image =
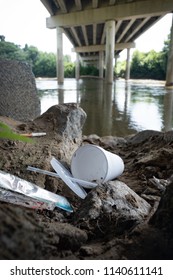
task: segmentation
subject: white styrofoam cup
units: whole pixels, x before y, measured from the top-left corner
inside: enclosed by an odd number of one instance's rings
[[[75,152],[72,157],[71,164],[71,170],[73,177],[91,182],[94,182],[103,183],[110,180],[114,179],[122,174],[124,170],[124,163],[122,159],[122,158],[117,155],[105,150],[99,146],[87,144],[78,148]]]

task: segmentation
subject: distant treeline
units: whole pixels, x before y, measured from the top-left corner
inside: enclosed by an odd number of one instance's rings
[[[140,52],[137,50],[133,53],[131,62],[130,71],[130,77],[133,79],[148,79],[165,80],[166,76],[166,72],[168,56],[170,40],[170,33],[166,41],[164,41],[164,45],[161,52],[156,52],[155,50],[151,50],[151,51],[146,53]],[[125,77],[126,62],[124,61],[122,62],[118,62],[116,68],[116,75],[119,77]]]
[[[54,53],[50,53],[39,51],[37,47],[33,46],[29,46],[26,44],[24,48],[11,42],[6,42],[5,40],[1,40],[0,43],[0,59],[3,58],[28,62],[32,67],[33,74],[37,77],[56,77],[56,56]],[[71,75],[74,76],[74,66],[72,62],[71,64],[71,60],[70,56],[65,55],[67,56],[64,56],[64,63],[66,67],[67,75]]]
[[[24,61],[29,63],[32,67],[32,71],[36,77],[56,77],[56,54],[39,51],[36,46],[29,46],[26,44],[24,48],[11,42],[5,42],[5,36],[1,35],[0,38],[0,59],[4,58],[8,59]],[[166,68],[168,53],[170,39],[170,35],[168,35],[168,39],[164,42],[163,48],[161,52],[157,52],[153,50],[147,53],[142,53],[137,50],[133,53],[131,63],[131,78],[142,79],[155,79],[164,80],[166,75]],[[75,64],[71,61],[71,57],[68,55],[64,55],[64,76],[67,78],[75,78]],[[80,75],[89,75],[98,76],[99,71],[96,67],[92,66],[86,66],[88,67],[80,66]],[[115,76],[123,78],[125,75],[126,61],[120,61],[115,68]]]

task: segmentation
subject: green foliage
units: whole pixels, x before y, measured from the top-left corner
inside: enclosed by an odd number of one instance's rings
[[[166,72],[164,68],[163,58],[163,54],[161,52],[157,53],[156,51],[152,50],[150,52],[146,53],[142,53],[138,51],[135,51],[133,54],[131,65],[131,78],[148,79],[153,79],[164,80],[165,78],[165,74]]]
[[[0,41],[0,58],[8,59],[17,60],[21,61],[26,60],[25,53],[20,47],[21,46],[15,45],[16,44],[10,42]]]
[[[166,76],[166,67],[167,63],[168,55],[170,40],[170,33],[167,40],[164,43],[164,44],[163,48],[161,52],[157,52],[153,50],[147,53],[144,53],[137,50],[134,52],[132,57],[130,73],[131,73],[131,78],[138,79],[151,79],[164,80]],[[125,69],[126,62],[125,61],[118,63],[117,62],[116,71],[116,76],[125,78],[124,77]]]
[[[86,76],[85,75],[97,76],[99,75],[99,71],[95,66],[89,65],[87,66],[80,66],[80,75]]]
[[[29,138],[13,132],[10,127],[5,124],[1,122],[0,123],[0,138],[14,140],[19,140],[25,142],[33,142],[32,139]]]
[[[69,55],[64,55],[63,59],[64,61],[64,63],[71,63],[71,56]]]
[[[32,67],[32,69],[36,77],[40,76],[43,77],[55,77],[56,75],[56,55],[52,53],[40,52],[37,48],[33,46],[28,46],[27,43],[23,49],[19,46],[14,44],[14,43],[4,41],[0,41],[0,59],[6,59],[24,61],[29,63]]]
[[[23,49],[25,53],[26,61],[28,61],[30,63],[32,67],[34,66],[39,56],[39,51],[36,47],[32,46],[28,46],[26,43],[24,48],[25,49]]]
[[[75,64],[71,62],[65,62],[64,65],[64,74],[65,78],[74,78],[75,76]]]
[[[56,55],[53,53],[39,52],[39,54],[36,61],[33,66],[33,71],[36,77],[55,77],[56,75]]]
[[[125,77],[126,65],[126,61],[117,61],[117,63],[115,69],[115,73],[116,77],[119,77],[124,78]]]
[[[24,61],[28,62],[31,66],[34,74],[37,77],[56,77],[56,55],[53,53],[48,53],[39,51],[37,47],[25,45],[23,49],[19,46],[14,44],[15,43],[8,42],[1,40],[0,43],[0,59],[2,58],[6,59]],[[74,63],[71,62],[71,58],[69,55],[65,55],[64,58],[64,74],[66,78],[74,78],[75,76],[75,67]]]

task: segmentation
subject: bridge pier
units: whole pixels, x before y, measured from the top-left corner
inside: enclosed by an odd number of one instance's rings
[[[127,48],[127,54],[126,65],[125,80],[128,81],[130,77],[130,50],[131,49]]]
[[[106,27],[106,71],[105,78],[107,83],[112,83],[113,81],[113,61],[114,57],[115,41],[115,22],[114,20],[110,20],[105,23]]]
[[[103,69],[104,71],[104,53],[105,52],[101,51],[99,53],[99,77],[102,78],[103,78],[103,73],[104,75],[103,71],[104,73]]]
[[[75,70],[75,76],[76,80],[79,80],[80,74],[80,70],[79,57],[79,53],[76,53],[76,57]]]
[[[57,76],[58,84],[63,84],[64,82],[64,72],[63,55],[63,29],[59,27],[56,28],[57,34]]]
[[[173,87],[173,16],[172,19],[172,24],[171,31],[170,42],[169,49],[168,58],[167,65],[166,80],[166,87]]]

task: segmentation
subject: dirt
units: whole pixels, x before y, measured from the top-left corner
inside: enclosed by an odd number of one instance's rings
[[[5,140],[0,140],[0,170],[10,173],[34,183],[55,193],[65,196],[73,206],[74,212],[68,213],[57,208],[53,211],[28,209],[23,207],[10,204],[4,202],[0,202],[0,217],[1,221],[0,236],[0,259],[7,259],[123,259],[172,259],[173,255],[173,222],[171,222],[173,194],[172,193],[173,187],[171,177],[173,173],[173,132],[142,131],[140,133],[123,138],[118,138],[115,136],[99,137],[95,135],[87,136],[83,136],[83,144],[89,143],[98,145],[122,157],[125,165],[125,169],[122,175],[118,179],[126,184],[134,191],[151,205],[152,209],[149,216],[141,223],[127,230],[120,234],[116,234],[112,231],[102,232],[102,226],[95,224],[98,228],[97,235],[93,234],[92,229],[88,228],[83,229],[81,225],[75,225],[75,216],[79,209],[82,205],[83,201],[72,192],[60,179],[56,179],[45,175],[29,172],[25,169],[29,165],[52,171],[50,164],[51,157],[54,156],[69,166],[69,162],[65,159],[64,154],[61,150],[62,138],[49,127],[47,135],[36,139],[33,143],[25,143],[18,141]],[[44,123],[40,121],[36,122],[21,123],[1,116],[0,120],[11,126],[13,130],[19,133],[23,133],[45,127]]]

